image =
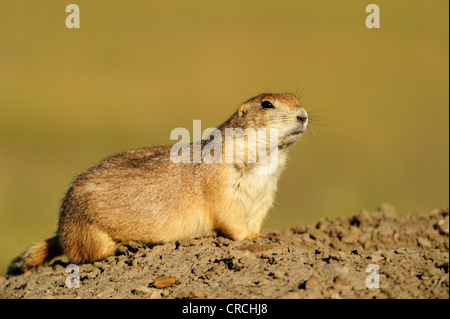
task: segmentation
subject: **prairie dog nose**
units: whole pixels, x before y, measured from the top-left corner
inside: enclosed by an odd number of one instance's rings
[[[297,116],[297,121],[303,124],[306,124],[308,119],[308,115],[305,109],[304,108],[300,108],[299,113]]]

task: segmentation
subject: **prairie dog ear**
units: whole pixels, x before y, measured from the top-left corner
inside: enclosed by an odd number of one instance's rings
[[[245,102],[247,103],[244,103],[240,106],[238,114],[240,118],[241,117],[246,114],[249,109],[251,108],[251,103],[249,102]]]

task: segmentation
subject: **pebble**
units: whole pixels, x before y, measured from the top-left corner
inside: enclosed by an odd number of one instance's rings
[[[194,245],[191,239],[181,239],[177,241],[178,244],[183,247],[187,247],[192,246]]]
[[[315,229],[311,229],[309,232],[311,238],[315,240],[317,240],[323,242],[325,241],[327,237],[322,231]]]
[[[298,234],[303,234],[307,232],[308,231],[308,227],[305,225],[299,225],[289,228],[291,229],[293,233]]]
[[[153,282],[153,286],[156,288],[160,289],[169,287],[173,286],[176,282],[176,277],[172,276],[158,276]]]
[[[335,292],[337,293],[333,293],[331,296],[331,299],[342,299],[342,298],[338,292]]]
[[[150,299],[162,299],[161,293],[157,292],[158,291],[153,291],[150,295]]]
[[[135,289],[134,294],[139,295],[147,295],[151,294],[152,291],[147,287],[143,286],[139,286],[139,287]]]
[[[312,275],[305,283],[305,289],[308,290],[313,288],[319,284],[320,282],[320,281],[317,275]]]
[[[439,220],[438,225],[438,229],[441,234],[445,235],[449,235],[449,218],[447,215],[446,219],[443,219]]]
[[[417,239],[417,243],[420,244],[418,245],[424,248],[431,248],[431,244],[430,241],[422,237],[418,237]]]

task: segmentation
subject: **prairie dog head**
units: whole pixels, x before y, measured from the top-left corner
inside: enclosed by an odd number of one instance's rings
[[[280,149],[284,148],[291,145],[297,141],[306,130],[308,123],[308,115],[305,109],[299,105],[298,99],[293,94],[261,94],[243,103],[240,107],[238,113],[238,118],[242,128],[255,128],[278,129],[278,145]]]

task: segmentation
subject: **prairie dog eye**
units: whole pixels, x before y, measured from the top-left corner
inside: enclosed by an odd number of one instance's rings
[[[264,108],[274,108],[274,107],[270,101],[266,100],[261,102],[261,106]]]

